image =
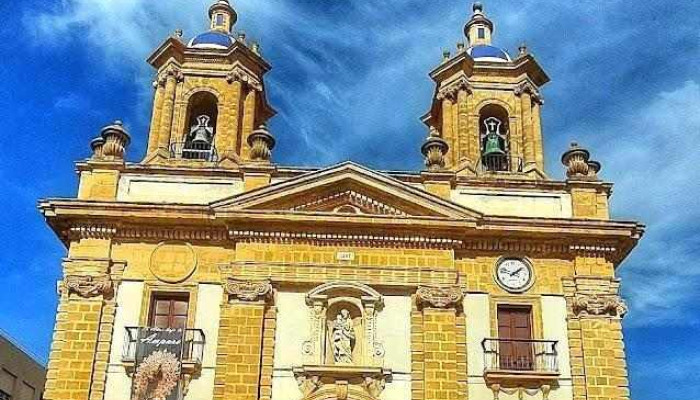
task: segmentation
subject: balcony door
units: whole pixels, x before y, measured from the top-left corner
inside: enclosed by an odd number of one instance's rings
[[[533,359],[532,336],[532,312],[530,307],[517,307],[503,306],[498,308],[498,327],[499,349],[499,359],[500,369],[505,370],[532,370],[534,366]]]
[[[149,326],[159,328],[181,328],[183,329],[187,327],[187,321],[189,305],[189,296],[186,294],[155,294],[152,299],[150,311]]]

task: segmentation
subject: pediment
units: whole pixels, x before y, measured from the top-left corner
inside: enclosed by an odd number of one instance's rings
[[[329,214],[400,218],[423,217],[473,220],[479,218],[481,214],[446,200],[384,174],[366,168],[354,163],[348,162],[322,170],[309,173],[290,180],[229,198],[212,204],[217,213],[241,211],[267,211],[281,213],[296,213]]]

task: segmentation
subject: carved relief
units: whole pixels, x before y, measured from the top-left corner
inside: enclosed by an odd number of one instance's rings
[[[111,279],[108,275],[100,275],[96,276],[88,275],[67,275],[64,280],[64,286],[68,293],[75,293],[84,298],[89,298],[99,296],[110,297],[113,293],[113,283]]]
[[[470,83],[466,77],[462,76],[457,79],[445,85],[439,89],[437,96],[437,100],[450,99],[454,100],[457,98],[459,91],[463,90],[468,93],[472,93],[472,88]]]
[[[543,97],[538,89],[529,81],[525,81],[520,83],[515,87],[514,92],[515,96],[520,96],[524,93],[529,93],[533,101],[541,104],[545,103]]]
[[[159,280],[168,283],[178,283],[183,281],[190,277],[195,271],[197,264],[197,259],[194,250],[190,244],[186,242],[163,242],[156,247],[151,254],[149,262],[149,268],[152,274]]]
[[[342,309],[337,315],[335,320],[332,324],[332,335],[333,356],[335,364],[353,364],[353,352],[355,345],[356,337],[352,319],[350,317],[350,312],[346,309]]]
[[[434,285],[436,286],[420,286],[417,291],[417,301],[420,306],[434,308],[449,308],[458,306],[463,297],[463,293],[460,287],[456,285],[440,286]]]
[[[231,278],[229,278],[224,285],[224,291],[232,297],[238,300],[245,301],[251,301],[266,300],[270,298],[272,294],[272,284],[268,281],[242,281]]]
[[[572,307],[574,315],[579,316],[596,316],[603,317],[610,316],[622,318],[628,312],[628,308],[625,302],[617,295],[576,295],[572,301]]]
[[[242,68],[237,66],[232,69],[228,74],[226,78],[227,82],[231,83],[236,82],[240,82],[257,91],[262,91],[262,84],[254,75]]]

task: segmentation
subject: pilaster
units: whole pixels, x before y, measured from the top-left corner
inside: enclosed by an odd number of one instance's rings
[[[250,160],[250,147],[246,145],[248,138],[254,129],[255,128],[257,93],[253,87],[249,86],[245,95],[243,116],[242,125],[242,132],[241,139],[242,143],[241,158],[245,160]]]
[[[466,370],[466,358],[458,360],[458,342],[464,342],[458,336],[465,333],[460,327],[457,307],[461,304],[463,294],[461,288],[455,285],[442,285],[438,286],[419,286],[416,295],[417,306],[422,312],[423,331],[424,385],[423,400],[452,400],[463,399],[462,395],[466,395],[466,378],[462,373]],[[464,371],[459,371],[462,366]]]
[[[244,144],[240,139],[240,121],[242,109],[241,101],[242,93],[242,82],[232,76],[229,81],[232,87],[230,104],[225,105],[224,109],[222,109],[222,114],[226,116],[226,121],[219,134],[215,136],[215,145],[220,155],[220,159],[224,164],[229,163],[236,163],[237,158],[236,155],[240,149]]]
[[[169,157],[169,148],[173,125],[175,103],[176,89],[178,81],[183,79],[182,73],[178,67],[171,65],[166,71],[164,94],[160,122],[158,141],[158,157],[166,159]]]
[[[150,124],[150,128],[147,151],[147,155],[154,153],[158,148],[160,127],[161,111],[163,106],[165,79],[163,76],[159,75],[153,83],[155,91],[154,96],[154,104],[152,112],[152,116]]]
[[[269,359],[263,360],[263,352],[269,353],[271,351],[264,349],[265,325],[268,302],[272,300],[272,287],[269,281],[241,281],[229,278],[224,285],[225,291],[225,298],[221,308],[221,313],[214,392],[214,400],[258,400],[261,390],[261,386],[268,387],[263,380],[262,367]]]

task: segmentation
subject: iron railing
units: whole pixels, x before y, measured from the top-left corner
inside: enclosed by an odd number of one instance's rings
[[[545,340],[499,339],[487,338],[482,341],[482,346],[484,354],[485,371],[526,371],[550,373],[558,373],[558,366],[557,341]]]
[[[200,329],[186,329],[184,333],[184,338],[182,352],[182,358],[183,362],[198,364],[202,363],[204,351],[205,339],[204,332]],[[125,332],[125,338],[122,359],[123,362],[134,362],[136,358],[136,352],[140,330],[145,329],[141,327],[126,327]]]
[[[477,167],[477,171],[481,173],[515,172],[523,172],[523,160],[519,157],[513,157],[508,153],[504,154],[483,155],[478,162]]]
[[[173,158],[214,162],[218,160],[218,155],[214,145],[202,142],[188,142],[175,142],[170,145],[170,157]]]

